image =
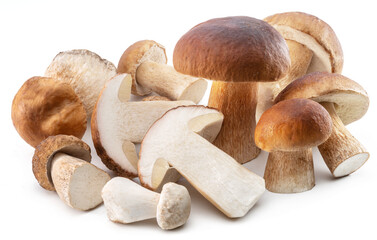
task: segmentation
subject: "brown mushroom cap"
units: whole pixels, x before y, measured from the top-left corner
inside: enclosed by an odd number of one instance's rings
[[[136,73],[138,66],[142,63],[147,61],[151,61],[163,64],[167,64],[167,59],[164,47],[158,43],[152,40],[143,40],[137,42],[133,44],[125,50],[119,61],[117,69],[118,73],[127,73],[131,74],[133,80],[132,89],[132,93],[136,95],[140,95],[142,96],[151,93],[151,91],[143,87],[137,83],[136,78]]]
[[[276,102],[288,99],[297,98],[306,98],[311,99],[317,102],[330,102],[334,103],[335,109],[342,122],[346,125],[359,119],[367,112],[369,105],[369,98],[366,91],[357,83],[346,77],[339,74],[320,72],[317,72],[308,74],[294,81],[285,88],[280,93],[276,98]]]
[[[37,180],[42,187],[48,190],[53,191],[55,190],[54,185],[52,181],[51,174],[51,162],[53,158],[56,153],[64,153],[71,156],[90,162],[91,160],[91,151],[89,146],[84,142],[78,138],[73,136],[63,135],[58,135],[54,136],[51,136],[43,141],[36,147],[32,161],[32,166],[34,175]]]
[[[185,34],[181,38],[177,43],[174,50],[173,60],[175,69],[180,72],[186,74],[215,80],[235,82],[262,81],[276,81],[285,75],[289,69],[290,63],[289,51],[284,39],[275,29],[265,22],[254,18],[243,16],[237,16],[235,17],[229,17],[212,19],[197,25]]]
[[[290,28],[304,33],[309,35],[315,39],[326,51],[330,56],[332,72],[337,73],[341,73],[343,66],[343,52],[341,46],[337,37],[335,33],[331,27],[327,23],[320,19],[312,15],[301,12],[287,12],[285,13],[281,13],[270,16],[264,19],[268,23],[275,27],[280,26],[285,26]],[[303,44],[300,40],[295,38],[295,34],[288,30],[279,31],[284,37],[284,38],[297,41]]]
[[[255,142],[257,146],[264,150],[269,152],[274,151],[298,151],[317,146],[325,141],[330,136],[332,129],[332,123],[331,118],[325,108],[316,102],[308,99],[290,99],[278,103],[263,113],[255,129]]]
[[[26,81],[15,96],[12,105],[12,120],[15,127],[22,138],[29,144],[34,147],[49,136],[60,134],[73,135],[80,138],[84,135],[87,125],[87,118],[85,110],[81,101],[75,93],[72,87],[68,84],[51,78],[41,77],[33,77]]]

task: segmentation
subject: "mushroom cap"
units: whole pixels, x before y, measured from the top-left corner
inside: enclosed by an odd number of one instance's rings
[[[71,156],[90,162],[91,160],[91,151],[89,146],[84,142],[78,138],[73,136],[63,135],[57,135],[55,136],[51,136],[42,141],[36,148],[34,154],[32,161],[32,167],[34,175],[41,187],[51,191],[55,191],[54,185],[52,181],[51,174],[51,163],[53,158],[56,153],[64,153]]]
[[[147,61],[151,61],[163,64],[167,64],[167,58],[165,50],[163,46],[156,42],[152,40],[143,40],[137,42],[133,44],[125,50],[119,61],[117,69],[118,73],[127,73],[131,74],[133,80],[132,89],[133,94],[142,96],[151,93],[151,90],[145,88],[137,83],[136,78],[136,72],[139,65]]]
[[[255,129],[255,142],[257,146],[264,150],[269,152],[274,151],[296,151],[303,150],[317,146],[327,140],[331,133],[332,129],[332,123],[331,118],[325,108],[318,103],[308,99],[289,99],[276,104],[263,113]]]
[[[116,68],[114,64],[105,59],[102,58],[95,53],[85,49],[78,49],[61,52],[55,56],[53,60],[46,70],[45,76],[54,78],[70,84],[82,102],[87,113],[87,117],[90,118],[95,104],[99,94],[106,82],[116,74]]]
[[[359,119],[367,112],[369,105],[369,98],[366,91],[356,82],[340,74],[320,72],[317,72],[305,75],[289,84],[286,88],[282,90],[276,98],[276,102],[288,99],[297,98],[307,98],[319,102],[330,102],[334,103],[336,112],[344,124],[346,125]]]
[[[187,189],[183,186],[173,183],[166,183],[163,187],[157,207],[157,214],[156,218],[159,225],[162,229],[173,229],[185,224],[190,214],[191,206],[191,199]]]
[[[234,82],[243,82],[254,81],[258,82],[269,81],[275,81],[281,78],[288,72],[290,64],[289,50],[283,37],[272,27],[264,21],[244,16],[229,17],[212,19],[197,25],[185,34],[181,38],[177,43],[174,50],[173,60],[175,69],[182,73],[215,80]]]
[[[276,28],[283,36],[286,39],[294,40],[304,45],[308,44],[307,38],[303,37],[299,32],[305,33],[315,39],[316,43],[320,44],[330,56],[331,68],[331,72],[337,73],[341,73],[343,66],[343,52],[339,41],[334,31],[327,23],[315,16],[301,12],[287,12],[273,15],[266,18],[264,20]]]
[[[15,96],[12,105],[12,120],[15,127],[22,138],[29,144],[34,147],[49,136],[60,134],[73,135],[80,138],[84,135],[87,125],[87,116],[85,110],[81,101],[69,84],[51,78],[41,77],[33,77],[26,81],[19,90]]]

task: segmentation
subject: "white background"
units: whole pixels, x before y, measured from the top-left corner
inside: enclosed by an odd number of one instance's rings
[[[376,99],[377,94],[376,81],[377,56],[376,11],[373,2],[353,1],[256,1],[162,1],[105,1],[100,3],[93,1],[84,2],[20,1],[0,1],[0,25],[1,121],[0,220],[0,239],[30,238],[35,239],[77,239],[81,237],[88,239],[170,239],[217,238],[274,239],[376,239],[377,194],[376,131],[377,114]],[[284,195],[266,192],[254,208],[244,218],[233,220],[227,218],[186,183],[192,198],[192,214],[184,227],[168,232],[161,230],[153,220],[126,225],[116,224],[108,220],[103,205],[90,212],[81,212],[70,208],[63,204],[55,193],[44,190],[38,184],[31,171],[32,148],[19,137],[12,124],[10,114],[12,99],[21,85],[30,77],[42,75],[52,59],[60,51],[83,48],[93,51],[117,65],[120,56],[127,47],[138,40],[153,39],[166,47],[170,65],[174,47],[181,35],[200,22],[217,17],[244,15],[261,19],[272,14],[287,11],[303,11],[317,16],[329,23],[335,31],[342,45],[345,59],[343,74],[359,83],[368,91],[370,98],[370,108],[365,117],[347,127],[371,153],[370,159],[360,170],[348,177],[333,179],[317,151],[314,150],[316,182],[314,189],[305,193]],[[262,176],[267,155],[263,153],[259,158],[245,166]],[[93,163],[104,169],[93,148]],[[92,146],[90,135],[88,131],[83,139]],[[208,93],[201,103],[206,104]]]

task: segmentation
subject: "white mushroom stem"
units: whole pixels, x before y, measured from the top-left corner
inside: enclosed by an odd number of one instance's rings
[[[263,112],[270,108],[274,103],[276,97],[280,92],[283,89],[289,84],[296,79],[308,73],[309,67],[311,64],[313,57],[313,51],[304,45],[292,40],[286,40],[289,50],[290,54],[291,64],[290,70],[288,74],[277,82],[273,82],[259,83],[258,98],[258,103],[256,113],[256,121],[258,122]]]
[[[255,117],[255,113],[257,102],[258,83],[251,82],[249,83],[238,83],[215,81],[213,81],[208,106],[215,108],[224,114],[223,126],[213,144],[231,156],[242,164],[247,162],[259,156],[260,150],[254,143],[254,132],[256,124]]]
[[[172,183],[165,184],[161,194],[149,190],[126,178],[116,177],[109,181],[104,187],[102,191],[102,195],[109,219],[115,222],[127,224],[148,219],[157,218],[158,225],[163,229],[172,229],[183,225],[187,220],[190,212],[191,202],[188,192],[185,187]]]
[[[251,172],[239,164],[231,157],[213,145],[203,137],[194,132],[202,128],[201,134],[211,140],[210,135],[215,136],[219,129],[223,117],[221,113],[214,109],[208,108],[201,106],[185,106],[170,110],[161,118],[154,123],[144,138],[141,146],[140,157],[138,164],[139,174],[139,178],[143,185],[155,190],[164,181],[166,168],[161,167],[163,161],[174,168],[187,180],[207,199],[227,216],[234,218],[244,216],[258,200],[265,190],[263,178]],[[156,172],[159,172],[157,177],[154,176]],[[156,161],[161,161],[158,165]]]
[[[311,149],[301,151],[285,152],[280,151],[274,152],[269,153],[268,159],[264,175],[265,180],[266,184],[266,189],[272,192],[279,193],[297,193],[309,190],[313,188],[315,184],[314,170],[313,165],[312,153]]]
[[[190,100],[197,104],[201,100],[207,88],[207,81],[201,78],[197,78],[179,73],[171,66],[168,65],[150,61],[148,61],[140,64],[136,72],[136,78],[137,82],[145,88],[147,88],[157,93],[162,96],[165,96],[173,100]]]
[[[60,198],[70,207],[81,210],[88,210],[93,208],[102,203],[101,192],[103,186],[110,180],[110,176],[106,172],[83,160],[61,153],[57,153],[53,158],[51,162],[51,177],[55,188]]]
[[[352,173],[361,167],[369,158],[369,154],[363,146],[346,128],[337,114],[333,103],[325,102],[320,104],[327,109],[332,119],[333,125],[333,129],[331,134],[329,138],[322,144],[318,146],[318,148],[326,164],[330,170],[334,177],[340,177],[348,175]]]

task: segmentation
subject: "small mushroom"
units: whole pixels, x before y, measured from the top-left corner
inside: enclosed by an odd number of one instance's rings
[[[190,214],[191,202],[190,195],[185,187],[174,183],[168,183],[163,186],[161,194],[149,190],[126,178],[116,177],[107,182],[102,191],[102,196],[107,212],[109,219],[112,221],[125,224],[153,218],[157,218],[157,222],[160,227],[165,230],[168,230],[176,228],[185,224]]]
[[[256,127],[255,138],[257,146],[266,151],[270,152],[268,158],[264,175],[266,183],[266,187],[269,191],[279,193],[294,193],[306,191],[312,189],[315,184],[312,154],[311,148],[317,146],[325,141],[330,136],[332,127],[331,119],[326,110],[319,104],[311,100],[305,99],[291,99],[278,103],[263,113]]]
[[[223,115],[215,109],[197,105],[193,106],[181,106],[168,111],[150,127],[141,144],[140,157],[138,164],[139,179],[142,185],[153,190],[159,189],[165,183],[172,180],[171,168],[173,168],[185,178],[208,200],[228,217],[235,218],[244,216],[254,205],[265,191],[264,180],[238,163],[231,157],[209,142],[217,136],[221,127]]]
[[[114,64],[102,58],[97,54],[85,49],[75,49],[77,50],[64,51],[57,54],[45,72],[45,76],[54,78],[67,83],[71,85],[74,90],[83,103],[85,109],[87,113],[87,117],[90,118],[95,104],[99,94],[106,82],[114,76],[116,75],[116,68]]]
[[[278,81],[273,83],[264,83],[260,85],[258,96],[257,121],[264,111],[273,105],[274,100],[281,90],[294,80],[306,74],[318,71],[322,72],[337,73],[341,73],[343,66],[343,52],[339,41],[334,31],[327,23],[315,16],[301,12],[287,12],[276,14],[263,19],[274,27],[286,40],[289,50],[291,61],[291,67],[287,75]]]
[[[215,80],[212,84],[208,105],[217,109],[224,114],[223,126],[214,143],[218,147],[234,158],[240,163],[245,163],[257,157],[261,151],[254,144],[255,114],[257,102],[258,83],[276,81],[284,76],[289,70],[290,62],[288,48],[284,39],[275,29],[265,22],[251,17],[237,16],[231,17],[212,19],[197,25],[182,36],[175,46],[173,58],[175,69],[181,73]]]
[[[369,105],[369,98],[366,91],[359,84],[344,76],[335,73],[315,72],[304,76],[294,81],[285,88],[276,98],[277,102],[288,99],[297,98],[307,98],[318,102],[324,106],[330,114],[334,127],[331,135],[328,140],[318,146],[318,148],[326,164],[334,177],[340,177],[348,175],[360,168],[369,158],[369,154],[360,142],[346,129],[345,125],[349,124],[359,119],[367,112]]]
[[[190,101],[144,101],[130,102],[131,92],[132,78],[130,74],[119,74],[109,81],[105,86],[99,97],[92,116],[91,123],[92,139],[98,155],[106,166],[120,176],[133,178],[137,176],[137,164],[138,158],[134,143],[140,143],[150,126],[168,110],[183,105],[193,105],[194,103]]]
[[[89,163],[91,159],[90,150],[89,146],[79,139],[73,136],[61,135],[58,135],[49,137],[43,141],[36,147],[32,162],[33,170],[34,175],[41,186],[46,189],[52,191],[56,191],[65,204],[73,208],[81,210],[88,210],[93,208],[102,203],[101,191],[106,182],[110,180],[110,176],[102,170]]]
[[[80,138],[84,135],[87,125],[87,116],[82,103],[70,85],[52,78],[42,77],[32,77],[24,83],[15,96],[12,105],[12,112],[11,114],[13,123],[17,131],[26,142],[35,148],[43,140],[50,136],[61,134],[72,135]]]
[[[133,79],[132,90],[133,94],[142,96],[151,93],[152,91],[160,95],[165,96],[172,100],[190,100],[197,104],[202,99],[207,87],[207,81],[201,78],[196,78],[176,72],[173,67],[166,65],[167,59],[164,47],[156,42],[151,40],[143,40],[135,43],[125,50],[118,63],[118,73],[130,73]]]

